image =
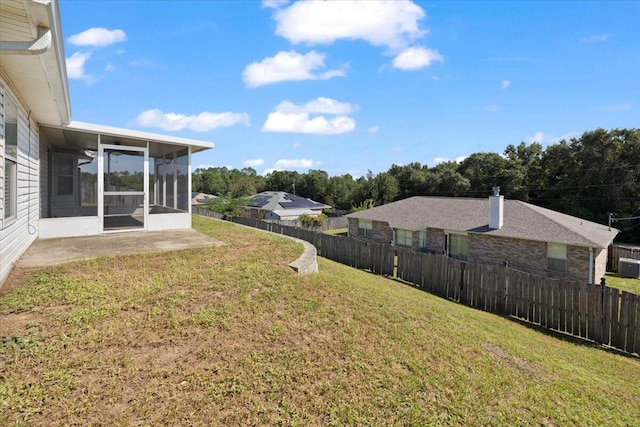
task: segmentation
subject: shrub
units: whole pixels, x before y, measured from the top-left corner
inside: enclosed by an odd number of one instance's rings
[[[303,225],[308,226],[322,226],[324,223],[327,217],[324,213],[321,213],[317,216],[313,216],[308,214],[304,214],[299,217],[299,218]]]

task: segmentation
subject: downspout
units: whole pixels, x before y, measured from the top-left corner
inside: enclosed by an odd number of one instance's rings
[[[52,44],[52,37],[50,28],[39,26],[37,28],[37,36],[34,40],[28,41],[0,41],[0,51],[4,53],[11,54],[40,55],[48,51]]]
[[[594,251],[592,247],[590,247],[589,250],[589,284],[593,284],[594,282]]]

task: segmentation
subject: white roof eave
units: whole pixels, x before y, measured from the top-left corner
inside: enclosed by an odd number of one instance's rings
[[[73,121],[68,125],[63,128],[66,129],[78,131],[118,137],[134,139],[152,142],[161,143],[191,147],[193,152],[214,148],[215,144],[213,142],[190,139],[147,132],[101,125],[75,121]]]

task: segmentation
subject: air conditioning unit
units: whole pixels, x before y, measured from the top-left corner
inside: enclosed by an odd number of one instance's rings
[[[640,279],[640,260],[638,260],[627,258],[619,258],[618,271],[618,275],[622,277],[635,278]]]

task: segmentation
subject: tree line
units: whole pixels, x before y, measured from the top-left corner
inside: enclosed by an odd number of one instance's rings
[[[340,210],[349,210],[374,206],[417,195],[457,197],[488,197],[493,186],[500,186],[504,198],[520,200],[606,225],[610,214],[613,214],[614,226],[622,231],[617,240],[632,243],[640,242],[640,216],[640,129],[597,130],[584,132],[580,137],[560,141],[544,148],[539,143],[508,145],[502,153],[483,152],[475,153],[460,162],[444,162],[432,167],[416,162],[405,165],[392,165],[387,171],[376,174],[369,171],[366,176],[355,178],[349,174],[330,176],[323,170],[311,169],[306,174],[293,171],[274,171],[265,176],[258,175],[254,168],[234,169],[220,167],[196,170],[193,175],[193,191],[235,198],[248,196],[263,191],[286,191],[324,203]]]

